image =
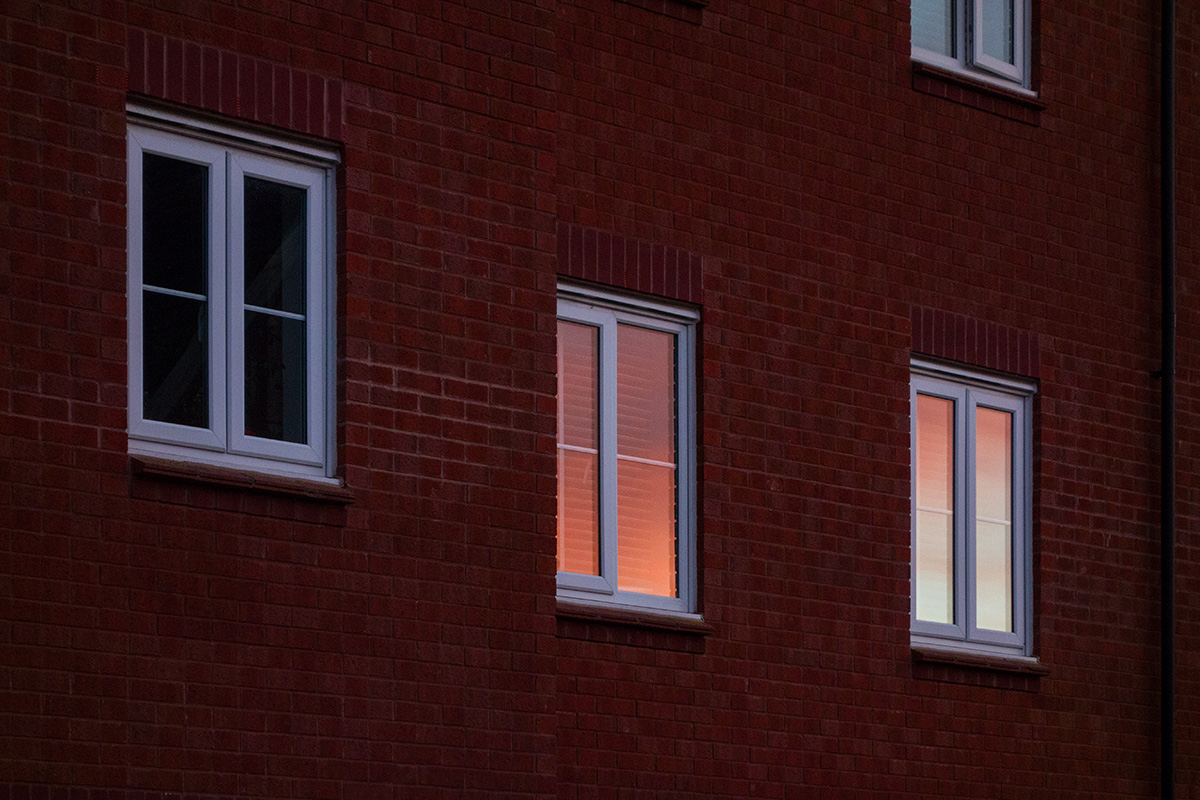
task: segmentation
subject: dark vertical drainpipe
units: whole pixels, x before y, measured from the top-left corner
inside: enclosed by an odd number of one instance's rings
[[[1161,475],[1161,796],[1164,800],[1173,800],[1175,783],[1175,529],[1176,437],[1176,373],[1175,152],[1175,0],[1162,0],[1161,83],[1161,221],[1162,243],[1162,366]]]

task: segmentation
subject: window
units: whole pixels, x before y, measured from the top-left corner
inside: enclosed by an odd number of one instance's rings
[[[1010,87],[1029,88],[1030,0],[911,0],[912,57],[917,60],[948,69],[969,73],[978,79]]]
[[[282,474],[322,478],[332,475],[332,327],[329,317],[332,293],[332,154],[159,112],[131,109],[128,131],[129,383],[130,452]]]
[[[693,353],[696,312],[683,308],[575,287],[560,286],[558,308],[558,596],[586,602],[655,609],[670,612],[692,612],[695,606],[694,391]]]
[[[914,644],[1011,656],[1028,656],[1029,638],[1031,436],[1029,407],[1034,386],[1027,382],[969,372],[922,361],[913,365],[912,410],[913,529],[912,534],[912,636]]]

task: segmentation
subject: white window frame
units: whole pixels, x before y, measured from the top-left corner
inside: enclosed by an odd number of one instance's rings
[[[131,105],[127,109],[128,317],[129,453],[334,482],[334,307],[335,287],[334,172],[339,157],[331,150],[158,109]],[[143,156],[145,152],[207,166],[209,179],[208,216],[208,428],[199,428],[145,418],[143,406]],[[243,224],[244,178],[255,177],[304,189],[306,196],[305,352],[306,372],[306,442],[297,443],[250,436],[245,433],[245,348],[235,344],[244,340]]]
[[[910,626],[911,645],[1018,659],[1031,659],[1032,591],[1032,442],[1031,403],[1037,387],[1030,381],[985,373],[939,362],[913,358],[910,391],[911,548],[910,569]],[[949,624],[917,620],[917,522],[916,485],[918,462],[917,395],[933,396],[954,401],[953,507],[954,511],[954,622]],[[982,629],[975,624],[975,518],[973,466],[975,462],[974,421],[978,406],[1012,413],[1012,581],[1012,633]]]
[[[911,45],[911,56],[913,60],[967,75],[973,79],[1031,96],[1036,96],[1030,87],[1032,27],[1032,0],[1013,0],[1013,34],[1014,64],[1009,64],[983,53],[983,37],[975,35],[979,20],[984,17],[984,0],[955,0],[954,13],[954,55],[948,55]]]
[[[559,571],[557,577],[559,599],[695,617],[697,593],[696,562],[696,490],[695,435],[696,395],[695,356],[696,324],[700,316],[695,310],[641,297],[629,296],[578,285],[558,284],[558,319],[598,328],[599,459],[600,575],[590,575]],[[617,578],[617,542],[620,535],[617,524],[617,368],[616,341],[618,324],[627,324],[674,334],[676,346],[676,484],[676,565],[677,597],[669,597],[618,590]]]

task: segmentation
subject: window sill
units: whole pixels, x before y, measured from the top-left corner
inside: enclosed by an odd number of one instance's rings
[[[1047,108],[1047,104],[1035,94],[1008,88],[973,78],[971,75],[912,60],[912,86],[914,90],[1034,126],[1040,125],[1040,112]]]
[[[320,502],[338,505],[347,505],[354,502],[354,494],[340,483],[327,482],[297,477],[286,477],[199,463],[179,461],[161,458],[135,455],[131,457],[132,474],[157,479],[201,484],[218,487],[244,489],[278,495],[303,498]]]
[[[1037,679],[1050,674],[1049,668],[1034,658],[1007,657],[1002,655],[990,655],[924,646],[912,646],[911,651],[915,677],[951,679],[951,671],[957,672],[992,673],[998,677],[1007,676],[1016,679]],[[926,674],[917,674],[921,669]]]
[[[649,629],[701,635],[707,635],[713,633],[713,628],[696,614],[677,614],[659,611],[592,604],[569,600],[557,599],[557,616],[564,618],[603,622]]]

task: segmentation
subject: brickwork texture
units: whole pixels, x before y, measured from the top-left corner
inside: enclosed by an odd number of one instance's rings
[[[1036,798],[1082,800],[1159,796],[1159,4],[1034,1],[1034,100],[959,84],[910,63],[909,3],[874,0],[536,0],[276,1],[6,0],[0,13],[0,800],[164,800],[168,798],[703,800],[710,798]],[[126,124],[131,102],[336,149],[337,491],[310,491],[143,464],[130,457],[127,430]],[[607,286],[698,308],[699,627],[560,614],[555,600],[555,295],[560,279]],[[920,661],[910,649],[910,359],[926,356],[1033,379],[1033,650],[1046,674]],[[1179,111],[1179,798],[1200,794],[1200,383],[1200,285],[1196,281],[1200,113],[1184,88]],[[1200,7],[1179,4],[1179,75],[1200,71]]]

